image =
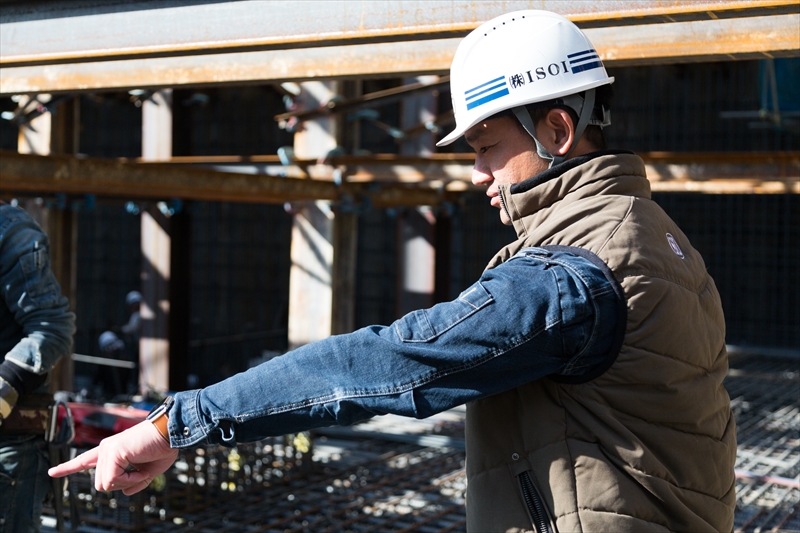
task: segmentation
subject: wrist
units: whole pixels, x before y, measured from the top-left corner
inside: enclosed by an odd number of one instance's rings
[[[171,396],[167,396],[164,401],[156,406],[147,416],[146,420],[153,424],[161,436],[169,443],[168,416],[168,412],[175,400]]]

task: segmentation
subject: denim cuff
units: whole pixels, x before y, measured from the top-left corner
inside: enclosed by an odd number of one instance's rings
[[[175,403],[168,413],[168,431],[171,448],[186,448],[197,444],[207,439],[214,426],[213,422],[205,421],[199,408],[199,400],[200,390],[190,390],[174,394]]]

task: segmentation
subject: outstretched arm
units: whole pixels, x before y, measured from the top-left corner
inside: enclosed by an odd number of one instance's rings
[[[168,444],[153,424],[146,422],[102,442],[100,447],[50,471],[52,475],[63,475],[96,466],[98,490],[122,490],[126,494],[138,492],[173,463],[178,453],[169,447],[184,448],[204,442],[230,445],[329,425],[348,425],[379,414],[392,413],[421,418],[460,404],[507,390],[549,375],[579,376],[605,362],[612,350],[617,322],[617,298],[604,274],[589,261],[563,252],[550,252],[522,254],[489,271],[457,299],[406,315],[389,327],[371,326],[347,335],[334,336],[302,347],[202,390],[178,392],[168,413]]]
[[[155,477],[168,469],[177,458],[178,450],[172,449],[153,424],[147,420],[131,428],[101,441],[100,445],[80,455],[74,459],[52,468],[48,472],[51,477],[61,477],[90,468],[96,467],[95,488],[100,491],[122,490],[125,495],[130,495],[145,489]]]

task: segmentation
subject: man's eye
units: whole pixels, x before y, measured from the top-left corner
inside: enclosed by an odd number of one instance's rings
[[[479,151],[481,154],[485,154],[488,150],[494,146],[495,145],[491,145],[489,146],[485,146],[480,148]]]

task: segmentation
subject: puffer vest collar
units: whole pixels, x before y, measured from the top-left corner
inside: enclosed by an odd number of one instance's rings
[[[601,194],[612,194],[650,198],[650,187],[645,175],[644,162],[630,151],[599,151],[570,159],[522,182],[511,184],[502,184],[498,187],[502,205],[512,222],[518,238],[523,238],[529,233],[530,227],[538,225],[538,220],[547,214],[536,216],[531,220],[526,219],[545,210],[568,195],[573,195],[574,199]]]

